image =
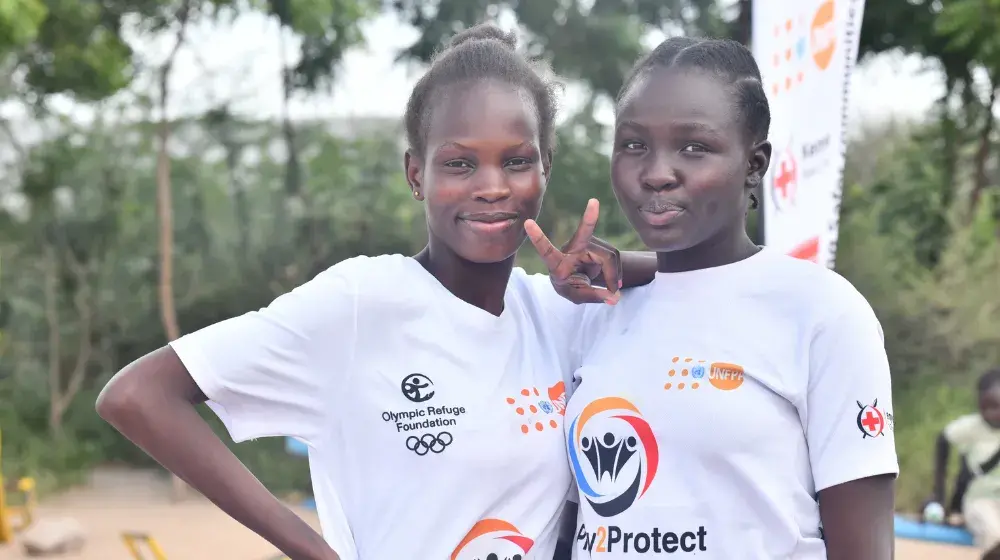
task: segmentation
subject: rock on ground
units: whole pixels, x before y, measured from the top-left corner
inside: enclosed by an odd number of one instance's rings
[[[86,539],[86,535],[82,525],[74,519],[68,517],[41,519],[36,521],[21,534],[20,540],[25,553],[29,556],[39,556],[65,554],[77,552],[83,548]]]

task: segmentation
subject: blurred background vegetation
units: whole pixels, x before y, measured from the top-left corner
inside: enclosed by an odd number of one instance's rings
[[[0,0],[0,109],[16,107],[30,115],[30,126],[0,117],[0,414],[6,475],[35,474],[50,491],[79,480],[91,467],[112,462],[149,466],[149,459],[96,418],[96,394],[114,371],[181,334],[258,307],[341,259],[360,254],[418,251],[424,240],[422,209],[410,199],[401,170],[402,134],[398,118],[292,118],[287,108],[294,96],[329,91],[337,82],[345,53],[365,44],[365,22],[391,11],[418,31],[416,42],[399,54],[399,65],[425,62],[454,32],[488,17],[515,17],[531,53],[546,58],[585,99],[560,124],[559,152],[541,222],[555,239],[566,239],[590,196],[605,200],[600,234],[624,248],[639,247],[610,195],[606,129],[594,116],[643,49],[643,36],[686,33],[749,39],[749,0],[504,0],[240,0]],[[862,61],[890,50],[916,54],[944,78],[945,93],[926,116],[914,122],[883,122],[862,128],[849,143],[837,268],[868,297],[881,319],[894,372],[896,435],[901,464],[899,507],[912,508],[929,493],[933,439],[948,419],[974,410],[973,381],[986,367],[1000,365],[1000,180],[995,109],[1000,70],[1000,0],[867,0],[862,32]],[[278,118],[257,118],[223,100],[195,113],[172,111],[170,76],[193,27],[207,22],[225,25],[249,14],[268,16],[291,41],[281,43],[293,63],[274,70],[286,103]],[[265,483],[277,491],[308,490],[307,465],[284,454],[281,440],[235,445],[236,451]],[[140,55],[131,47],[138,38],[166,45],[156,61]],[[87,119],[72,118],[66,105],[88,110]],[[538,263],[525,251],[522,266],[538,270]]]

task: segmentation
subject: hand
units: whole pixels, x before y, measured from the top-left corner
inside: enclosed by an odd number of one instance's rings
[[[549,270],[550,279],[557,293],[575,303],[607,303],[613,305],[618,302],[621,274],[621,259],[618,249],[592,235],[599,219],[599,201],[591,198],[575,233],[562,249],[557,249],[542,231],[534,220],[525,220],[525,231]],[[604,288],[594,284],[599,280],[603,280]]]

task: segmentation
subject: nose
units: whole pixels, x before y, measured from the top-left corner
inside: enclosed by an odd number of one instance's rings
[[[645,188],[658,191],[670,188],[677,185],[677,177],[674,168],[671,164],[667,155],[658,155],[645,170],[641,178],[642,184]]]
[[[506,175],[502,169],[490,169],[481,167],[476,174],[478,179],[473,196],[478,201],[488,203],[494,203],[505,200],[511,196],[511,190]]]

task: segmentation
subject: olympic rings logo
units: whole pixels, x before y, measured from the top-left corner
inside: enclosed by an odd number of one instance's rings
[[[443,431],[436,435],[431,433],[423,434],[421,437],[413,436],[408,437],[405,443],[408,450],[412,451],[419,456],[423,456],[430,452],[437,454],[442,453],[453,441],[453,435],[446,431]]]

